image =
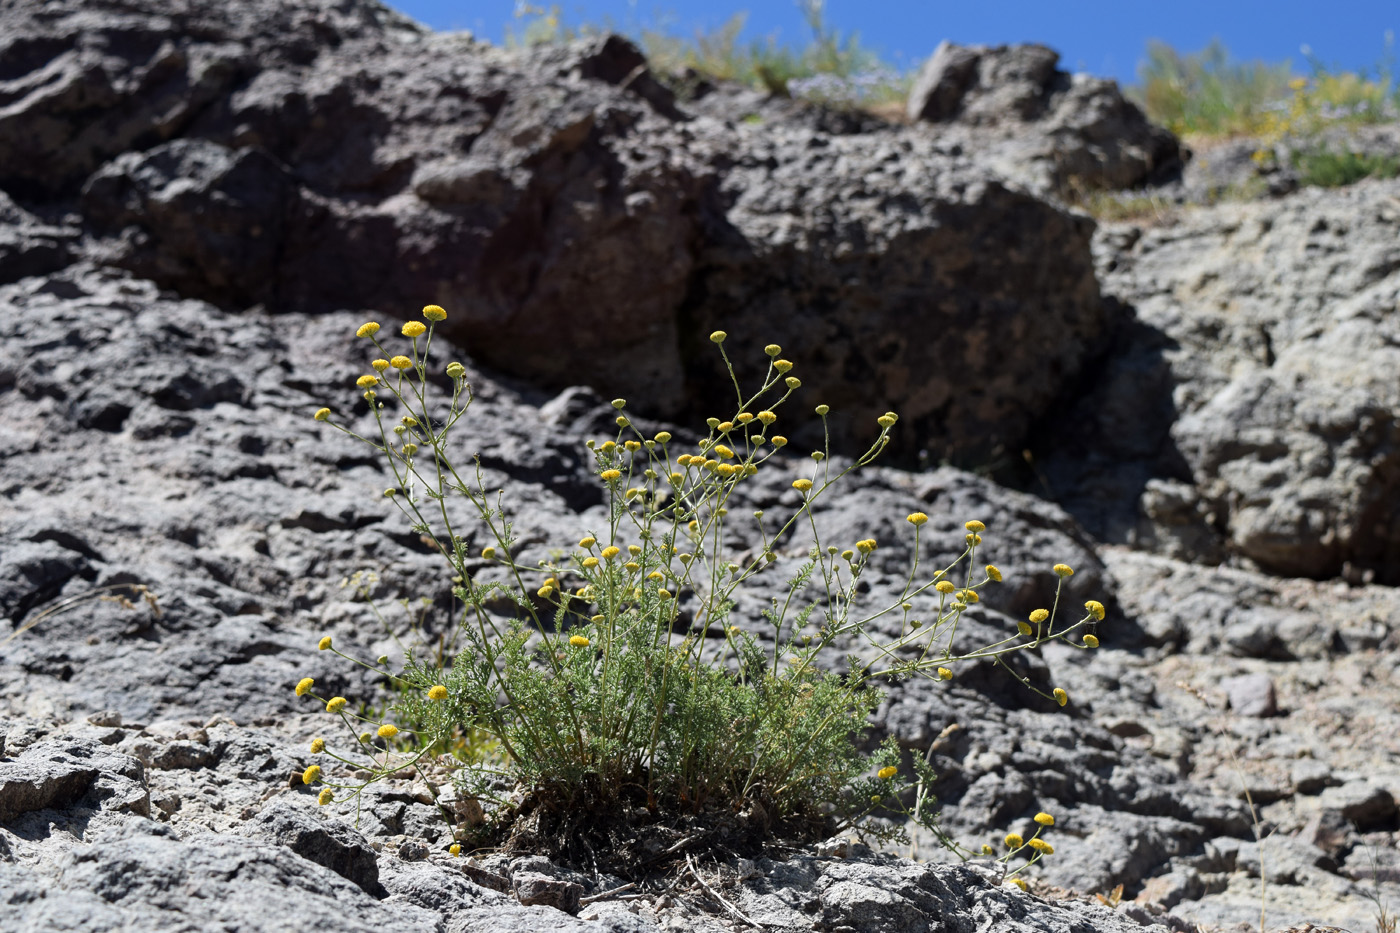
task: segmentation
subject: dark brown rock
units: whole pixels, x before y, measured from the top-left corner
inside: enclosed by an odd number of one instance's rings
[[[633,399],[635,409],[654,416],[711,415],[694,401],[727,390],[704,335],[717,328],[734,332],[733,353],[745,373],[766,360],[757,349],[776,341],[798,359],[811,394],[845,404],[832,427],[837,448],[863,449],[886,408],[906,416],[892,452],[911,463],[920,456],[978,463],[1020,450],[1029,426],[1105,344],[1116,318],[1098,299],[1089,252],[1090,222],[1018,189],[1020,163],[948,146],[920,130],[874,124],[841,136],[799,117],[760,127],[682,110],[633,44],[615,35],[508,52],[457,34],[433,35],[368,1],[241,4],[237,10],[199,0],[174,15],[157,6],[58,5],[5,12],[1,58],[17,89],[0,122],[0,184],[51,206],[74,204],[82,211],[85,253],[186,295],[224,305],[302,312],[353,306],[406,315],[430,300],[450,309],[447,331],[482,362],[555,391],[584,382]],[[1053,51],[1030,46],[1013,55],[978,54],[977,85],[959,100],[959,119],[977,126],[1042,118],[1041,86],[1058,81]],[[1060,163],[1082,158],[1054,140],[1119,133],[1068,89],[1041,139]],[[10,262],[16,275],[65,260],[57,246]]]

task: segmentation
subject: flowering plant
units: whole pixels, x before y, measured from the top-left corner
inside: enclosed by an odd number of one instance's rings
[[[490,806],[495,816],[477,831],[527,844],[585,845],[603,819],[674,820],[706,813],[740,821],[755,834],[819,839],[850,826],[884,839],[901,835],[897,825],[865,819],[878,811],[903,813],[963,857],[974,855],[939,830],[928,757],[914,756],[901,779],[902,750],[890,739],[866,755],[854,743],[880,699],[880,679],[917,676],[950,681],[961,664],[1005,658],[1054,638],[1085,648],[1098,644],[1092,635],[1069,637],[1105,616],[1102,605],[1091,600],[1080,620],[1056,627],[1059,596],[1005,638],[971,652],[953,650],[961,614],[1002,577],[995,565],[977,565],[985,524],[968,520],[962,553],[952,564],[921,573],[920,536],[929,517],[920,511],[907,515],[914,557],[901,593],[890,606],[865,606],[860,583],[879,544],[871,537],[841,548],[821,542],[812,506],[850,473],[876,460],[899,419],[891,412],[878,418],[878,437],[860,457],[837,466],[826,449],[811,453],[813,466],[791,483],[799,503],[782,516],[751,513],[762,547],[742,555],[732,554],[724,531],[746,483],[765,469],[792,467],[776,423],[802,384],[776,344],[765,347],[768,371],[755,391],[744,393],[726,353],[723,331],[710,335],[732,378],[735,400],[696,443],[684,443],[666,430],[647,436],[628,419],[625,399],[614,399],[616,432],[587,444],[608,501],[607,518],[562,556],[528,565],[500,500],[486,489],[481,467],[462,470],[448,440],[474,399],[461,362],[444,367],[451,385],[443,406],[430,403],[429,352],[443,309],[430,305],[401,331],[410,342],[402,355],[387,350],[375,322],[358,331],[381,355],[357,381],[377,429],[367,438],[320,409],[314,417],[372,446],[389,464],[396,484],[384,493],[443,558],[457,605],[460,647],[452,657],[408,657],[402,671],[344,656],[381,672],[401,689],[393,723],[365,716],[380,741],[365,730],[343,756],[318,739],[312,749],[370,776],[359,782],[333,781],[314,765],[305,782],[323,782],[322,803],[412,765],[455,735],[485,735],[496,752],[461,764],[455,777],[465,794]],[[843,675],[818,664],[824,650],[862,643],[874,648],[875,665],[853,659]],[[779,541],[788,554],[800,536],[811,536],[805,559],[788,579],[773,583]],[[737,610],[745,588],[764,591],[766,608],[752,617]],[[324,702],[354,733],[362,727],[338,696]],[[892,615],[902,620],[898,636],[879,635],[870,623]],[[1058,687],[1050,695],[1063,707],[1069,696]],[[307,678],[296,693],[315,696]],[[1061,583],[1073,570],[1056,564]]]

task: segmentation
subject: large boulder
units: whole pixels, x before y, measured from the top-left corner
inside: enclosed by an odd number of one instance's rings
[[[1087,190],[1138,187],[1163,180],[1180,170],[1187,155],[1171,132],[1150,123],[1139,108],[1124,96],[1114,81],[1058,69],[1059,54],[1042,45],[962,46],[944,41],[920,70],[907,103],[908,119],[934,124],[941,137],[958,139],[985,152],[984,158],[1043,188],[1073,194]]]
[[[1306,189],[1286,201],[1201,208],[1170,226],[1144,229],[1125,225],[1104,232],[1099,245],[1106,290],[1130,308],[1134,319],[1104,363],[1103,390],[1089,393],[1046,432],[1047,438],[1070,430],[1097,440],[1084,448],[1058,447],[1046,460],[1050,487],[1095,533],[1183,557],[1215,561],[1233,553],[1273,574],[1400,583],[1400,383],[1392,375],[1400,369],[1400,249],[1394,237],[1400,183],[1374,180],[1344,190]]]
[[[504,51],[459,34],[432,34],[371,1],[241,4],[237,10],[200,0],[173,14],[157,5],[58,4],[4,10],[0,60],[15,90],[0,119],[0,184],[31,207],[77,211],[84,235],[76,251],[189,296],[237,309],[259,304],[275,312],[363,308],[403,314],[432,301],[453,310],[447,330],[485,364],[553,390],[583,383],[633,399],[634,409],[666,418],[701,413],[696,401],[727,389],[703,335],[725,328],[744,373],[765,360],[757,348],[779,342],[803,366],[801,377],[830,400],[857,399],[831,427],[837,448],[861,448],[875,433],[873,417],[892,407],[907,417],[896,455],[979,464],[1019,450],[1029,426],[1103,344],[1115,321],[1097,296],[1090,255],[1091,223],[1023,190],[1032,173],[914,129],[872,122],[851,134],[802,105],[748,123],[700,106],[688,113],[649,71],[645,57],[625,39],[606,35],[557,46]],[[1004,90],[979,111],[1025,111],[1015,68],[985,75]],[[44,271],[68,256],[59,245],[0,263],[0,272]],[[1078,150],[1054,149],[1072,172]]]

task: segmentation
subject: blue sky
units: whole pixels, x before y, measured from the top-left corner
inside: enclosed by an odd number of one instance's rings
[[[857,31],[863,44],[906,66],[922,61],[944,37],[960,43],[996,44],[1038,40],[1058,50],[1066,67],[1130,82],[1149,39],[1161,39],[1183,51],[1196,51],[1218,36],[1237,59],[1292,60],[1298,73],[1308,73],[1300,48],[1305,44],[1330,67],[1374,69],[1386,52],[1385,31],[1400,31],[1400,0],[1271,0],[1176,0],[1170,3],[1150,3],[1143,0],[1004,0],[826,0],[826,20],[843,33]],[[795,0],[556,0],[566,22],[612,23],[623,26],[664,22],[681,34],[716,26],[738,11],[748,11],[748,36],[776,35],[797,45],[809,36]],[[517,0],[388,0],[391,6],[436,29],[468,29],[490,41],[500,41],[513,20]]]

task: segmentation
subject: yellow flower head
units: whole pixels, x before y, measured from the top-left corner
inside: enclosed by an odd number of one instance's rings
[[[326,703],[326,710],[331,713],[337,713],[344,709],[348,702],[344,697],[334,697]]]
[[[887,780],[894,777],[897,773],[898,769],[893,766],[889,766],[879,769],[877,777],[882,780]]]
[[[461,852],[461,844],[453,843],[448,850],[453,857],[459,857]]]
[[[439,701],[447,698],[448,694],[447,688],[441,684],[430,687],[427,694],[429,699],[435,701]]]
[[[781,347],[776,344],[769,344],[764,347],[764,353],[771,357],[777,357],[781,352]]]
[[[981,848],[981,853],[985,855],[990,855],[994,854],[995,850],[992,846],[987,844],[983,844]]]
[[[1008,833],[1004,840],[1006,846],[1011,849],[1020,849],[1024,844],[1024,840],[1018,833]]]
[[[1055,817],[1050,813],[1042,811],[1036,814],[1033,818],[1036,823],[1047,827],[1055,825]]]
[[[332,638],[329,636],[324,636],[318,643],[318,650],[326,650],[332,648]]]
[[[935,589],[942,594],[949,594],[955,591],[956,587],[951,581],[945,580],[940,580],[935,585]]]
[[[481,553],[481,557],[488,560],[493,559],[496,553],[496,548],[489,546],[482,549]]]
[[[801,387],[801,382],[797,377],[789,376],[785,380],[785,384],[791,391]]]
[[[411,321],[403,325],[401,333],[409,338],[415,338],[425,333],[427,329],[425,325],[420,322],[415,321]]]
[[[778,419],[774,412],[767,410],[762,410],[757,415],[758,420],[765,425],[769,425],[773,423]]]
[[[376,385],[380,382],[376,376],[366,374],[359,377],[356,382],[357,386],[363,388],[368,388]]]
[[[1028,891],[1028,883],[1023,879],[1018,877],[1015,877],[1007,879],[1007,883],[1015,885],[1022,891]]]
[[[1095,648],[1099,646],[1099,641],[1096,636],[1087,633],[1083,638],[1084,645],[1090,648]]]
[[[1039,838],[1033,838],[1027,843],[1031,848],[1045,856],[1053,854],[1054,850],[1052,845]]]
[[[709,335],[709,339],[716,344],[722,344],[727,337],[727,333],[722,330],[716,330]]]
[[[380,726],[377,730],[377,734],[380,738],[391,739],[395,737],[399,731],[397,727],[389,723],[387,723]]]
[[[814,486],[811,480],[804,478],[796,480],[792,482],[792,487],[803,492],[809,491]]]
[[[318,795],[317,800],[318,805],[326,805],[334,801],[335,798],[333,790],[329,788],[323,788]]]
[[[876,550],[878,546],[875,539],[870,538],[856,542],[856,548],[863,554],[869,554]]]
[[[983,522],[976,520],[970,520],[965,523],[966,530],[973,533],[979,533],[987,528]]]
[[[303,696],[309,691],[314,684],[314,679],[308,677],[300,680],[296,686],[295,690],[296,696]]]
[[[373,337],[380,329],[380,325],[375,322],[367,322],[359,327],[356,332],[356,336],[362,338]]]
[[[589,556],[582,561],[582,566],[587,569],[591,569],[597,566],[599,562],[597,557]]]
[[[982,542],[980,535],[973,533],[968,533],[965,537],[966,544],[970,546],[976,546],[981,544]]]
[[[318,754],[324,751],[325,746],[325,742],[323,738],[318,737],[313,739],[310,745],[310,752],[313,754]]]
[[[316,411],[313,416],[315,421],[325,421],[330,417],[331,411],[329,408],[322,407]]]
[[[621,478],[621,471],[614,469],[604,470],[600,475],[605,482],[612,482]]]
[[[589,535],[583,538],[579,541],[578,546],[585,549],[591,549],[596,543],[596,537]]]
[[[1043,622],[1049,618],[1049,612],[1042,608],[1033,611],[1029,616],[1030,621],[1038,624]]]
[[[671,432],[663,431],[657,433],[654,438],[657,443],[664,444],[668,443],[672,438]]]
[[[974,604],[980,602],[980,596],[974,590],[964,590],[959,593],[958,598],[968,604]]]
[[[1052,692],[1052,694],[1057,703],[1062,707],[1066,706],[1069,700],[1067,692],[1061,688],[1055,688]]]
[[[891,414],[887,413],[877,418],[877,424],[883,428],[890,428],[897,422],[897,418]]]
[[[937,670],[938,677],[942,680],[946,681],[952,679],[953,673],[950,669],[943,667],[939,667]]]
[[[622,551],[616,546],[610,546],[603,549],[601,556],[606,560],[610,561],[616,558]]]
[[[917,527],[926,524],[928,520],[927,514],[920,512],[913,512],[908,515],[906,519],[909,523]]]
[[[1000,570],[995,565],[986,565],[986,572],[987,578],[995,582],[1002,582],[1003,576]]]
[[[733,458],[735,455],[732,449],[722,444],[716,444],[712,449],[713,452],[720,457],[725,458]]]
[[[1106,614],[1106,610],[1102,603],[1095,600],[1090,600],[1085,603],[1086,610],[1097,620],[1103,621]]]
[[[394,368],[402,371],[411,368],[413,364],[409,357],[401,355],[396,355],[390,361],[390,365]]]
[[[423,318],[433,321],[441,321],[445,319],[447,315],[444,309],[437,305],[432,304],[425,306],[422,310]]]
[[[1073,575],[1074,571],[1068,564],[1058,563],[1053,566],[1053,572],[1060,577],[1065,578]]]
[[[303,783],[307,785],[313,785],[321,779],[322,770],[319,765],[312,765],[305,770],[302,775]]]
[[[780,448],[786,446],[789,440],[785,437],[780,435],[779,436],[775,436],[771,439],[771,443],[776,447]]]
[[[456,379],[462,378],[466,372],[465,367],[459,362],[454,361],[448,364],[445,371],[449,378]]]
[[[587,637],[580,635],[572,635],[569,640],[569,644],[574,647],[589,647],[590,641]]]
[[[742,412],[737,415],[735,420],[742,424],[746,424],[752,421],[755,417],[752,413],[746,412]]]
[[[815,407],[814,411],[820,416],[824,417],[829,413],[830,409],[828,405],[824,404],[820,404]]]
[[[1028,622],[1018,622],[1017,624],[1018,632],[1023,636],[1029,637],[1032,633],[1032,629]]]
[[[855,555],[855,551],[850,549],[846,549],[841,552],[841,558],[849,562],[853,559]]]
[[[372,361],[371,365],[377,372],[382,373],[390,367],[390,361],[383,359],[377,359]]]
[[[793,368],[794,364],[786,359],[776,359],[773,364],[774,368],[780,373],[785,373],[789,371]]]

